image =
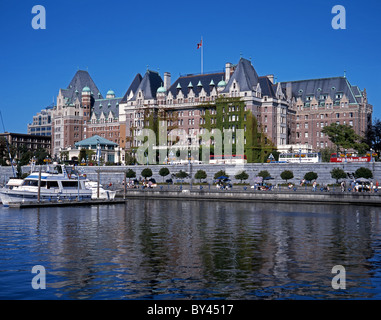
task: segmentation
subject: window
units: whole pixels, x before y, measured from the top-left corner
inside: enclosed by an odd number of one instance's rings
[[[305,132],[304,136],[306,137],[304,138],[308,138],[308,132]]]

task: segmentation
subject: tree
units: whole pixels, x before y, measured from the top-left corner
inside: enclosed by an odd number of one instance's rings
[[[280,177],[284,180],[286,180],[286,182],[290,179],[292,179],[294,177],[293,172],[289,170],[287,170],[283,171],[280,175]]]
[[[355,172],[355,178],[361,178],[369,179],[373,177],[373,174],[371,170],[367,168],[363,167],[359,167]]]
[[[327,148],[320,149],[321,156],[322,160],[322,162],[330,162],[331,156],[332,154],[337,152],[338,151],[334,148],[330,147],[325,147]]]
[[[219,177],[224,176],[228,178],[229,178],[229,175],[226,174],[225,170],[221,170],[217,172],[216,172],[214,176],[214,179],[218,179]]]
[[[84,148],[83,147],[80,151],[78,158],[79,163],[86,162],[87,155],[86,153],[86,149]]]
[[[190,175],[186,172],[181,170],[179,172],[175,174],[176,178],[183,179],[188,177]]]
[[[199,179],[200,180],[200,184],[202,179],[206,179],[207,177],[207,175],[205,171],[203,170],[198,170],[194,176],[195,179]]]
[[[381,152],[381,123],[380,119],[375,119],[372,126],[369,127],[366,132],[366,138],[365,142],[376,152],[377,152],[379,156]]]
[[[131,179],[136,177],[136,172],[134,170],[130,169],[128,169],[128,171],[126,173],[126,178]]]
[[[141,175],[141,176],[145,178],[145,179],[151,177],[152,175],[152,170],[148,168],[146,168],[142,170]]]
[[[318,177],[317,173],[310,171],[312,172],[308,172],[304,175],[304,179],[308,181],[316,180]]]
[[[339,152],[341,147],[341,149],[353,149],[360,153],[365,153],[368,148],[369,148],[367,144],[363,142],[363,138],[356,134],[352,126],[339,124],[335,123],[331,123],[330,125],[323,128],[322,132],[328,136],[331,142],[337,146]]]
[[[266,177],[271,177],[270,173],[266,170],[264,170],[260,171],[257,175],[257,176],[262,177],[264,178],[262,179],[268,178]]]
[[[336,179],[336,184],[340,183],[337,181],[340,179],[345,179],[347,176],[344,170],[340,168],[337,167],[331,170],[331,177],[334,179]]]
[[[164,177],[170,174],[170,172],[168,168],[164,167],[159,170],[159,175],[163,177],[163,183],[164,181]]]
[[[239,173],[235,175],[235,179],[240,180],[241,180],[241,184],[243,180],[247,180],[249,177],[249,175],[244,171],[243,171],[239,172]]]

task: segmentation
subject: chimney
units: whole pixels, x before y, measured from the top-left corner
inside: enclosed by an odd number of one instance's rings
[[[267,75],[268,78],[271,82],[272,83],[274,84],[274,76],[272,73],[271,75]]]
[[[289,81],[286,85],[286,93],[287,99],[291,100],[292,98],[292,83],[290,82]]]
[[[167,91],[168,90],[171,84],[171,74],[169,72],[165,72],[164,75],[164,87]]]
[[[229,80],[230,79],[231,71],[232,64],[228,62],[227,64],[226,62],[225,69],[225,82],[227,83]]]

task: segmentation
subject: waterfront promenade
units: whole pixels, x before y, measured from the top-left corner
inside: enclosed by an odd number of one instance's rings
[[[55,206],[59,207],[66,206],[78,206],[107,205],[127,202],[133,199],[139,199],[144,201],[163,200],[180,200],[187,201],[230,202],[275,203],[304,204],[352,205],[369,206],[381,206],[381,192],[358,192],[346,191],[342,192],[339,187],[335,187],[327,191],[318,188],[315,192],[311,187],[295,187],[291,189],[282,186],[271,190],[255,190],[247,186],[233,186],[233,188],[228,190],[223,190],[217,189],[215,185],[179,185],[160,185],[153,188],[142,188],[142,187],[123,190],[122,185],[121,188],[115,186],[117,193],[115,200],[69,201],[56,201],[36,203],[37,202],[27,202],[19,204],[13,207],[22,208]]]
[[[128,199],[139,199],[148,200],[152,199],[183,200],[212,201],[264,202],[270,202],[311,204],[315,203],[336,204],[353,204],[360,205],[381,206],[381,192],[369,193],[371,192],[348,192],[350,191],[341,192],[339,188],[335,188],[328,191],[322,191],[319,189],[314,193],[310,187],[298,187],[294,190],[283,187],[272,190],[254,190],[249,187],[245,189],[241,186],[236,186],[229,190],[217,190],[215,186],[202,186],[202,190],[199,186],[192,186],[188,185],[182,186],[175,186],[160,186],[153,188],[127,189],[125,195],[122,190],[118,193],[118,197],[124,197],[128,202]]]

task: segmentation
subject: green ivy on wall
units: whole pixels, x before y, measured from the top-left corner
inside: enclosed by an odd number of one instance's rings
[[[270,152],[276,149],[271,140],[266,137],[258,123],[256,118],[250,111],[245,108],[245,102],[238,97],[221,97],[216,99],[215,105],[204,105],[199,107],[206,109],[203,117],[204,123],[200,126],[210,131],[213,129],[217,129],[222,132],[226,129],[232,129],[232,128],[244,130],[244,136],[245,140],[244,151],[247,158],[247,162],[264,162]],[[236,148],[236,143],[233,143],[232,148],[232,152],[234,155]]]

